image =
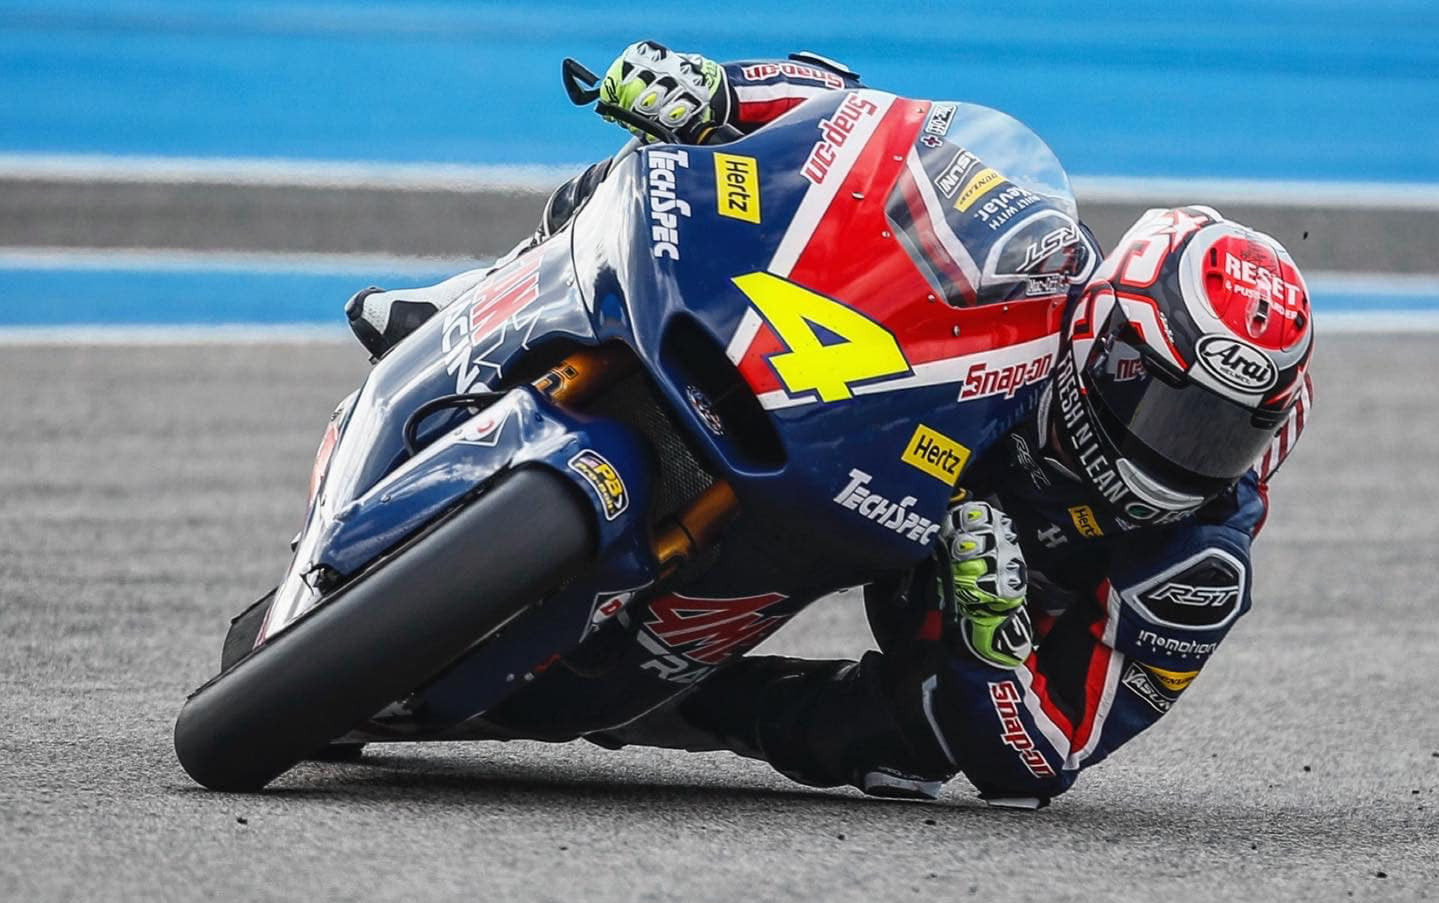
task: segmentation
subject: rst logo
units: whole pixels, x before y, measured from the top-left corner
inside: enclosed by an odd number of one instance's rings
[[[446,371],[455,376],[456,393],[468,393],[481,379],[486,370],[499,374],[500,362],[488,360],[488,355],[500,347],[511,329],[523,329],[526,322],[520,314],[539,297],[542,250],[536,250],[524,255],[503,269],[491,275],[446,309],[441,341]],[[537,315],[529,315],[527,322],[532,325]]]
[[[837,158],[839,150],[847,143],[855,129],[862,121],[875,116],[879,113],[879,107],[873,102],[851,92],[831,117],[820,121],[821,139],[812,149],[801,171],[805,179],[816,185],[823,183]]]
[[[959,396],[960,401],[1001,394],[1011,399],[1019,389],[1047,378],[1052,366],[1053,354],[1045,353],[1027,361],[995,367],[985,361],[976,362],[969,369]]]
[[[1074,225],[1064,225],[1048,233],[1027,247],[1022,261],[1019,266],[1019,272],[1027,274],[1039,270],[1042,263],[1052,256],[1071,247],[1079,242],[1079,233]]]
[[[1222,384],[1243,393],[1260,393],[1274,386],[1278,379],[1278,368],[1262,351],[1240,340],[1228,336],[1214,335],[1201,339],[1197,346],[1197,355],[1202,366]]]
[[[722,216],[755,224],[761,223],[760,192],[756,161],[754,157],[716,153],[714,159],[717,211]]]

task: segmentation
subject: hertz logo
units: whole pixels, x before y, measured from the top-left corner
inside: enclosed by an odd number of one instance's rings
[[[970,450],[961,444],[920,423],[911,437],[902,456],[903,461],[952,487],[970,457]]]
[[[753,157],[716,153],[714,157],[717,210],[720,215],[756,224],[761,223],[760,195],[756,161]]]
[[[1103,532],[1097,522],[1093,509],[1086,505],[1078,505],[1068,509],[1075,527],[1081,536],[1088,538],[1097,538],[1103,536]]]

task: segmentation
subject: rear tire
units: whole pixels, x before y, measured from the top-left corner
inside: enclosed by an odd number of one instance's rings
[[[501,475],[486,492],[383,561],[191,695],[175,725],[175,747],[180,763],[192,778],[209,789],[230,791],[255,791],[393,701],[408,694],[590,562],[594,548],[592,508],[564,478],[546,469],[524,469]]]

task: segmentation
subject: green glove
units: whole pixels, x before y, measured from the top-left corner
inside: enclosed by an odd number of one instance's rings
[[[656,123],[674,134],[683,143],[696,144],[714,127],[724,122],[728,112],[729,102],[724,69],[717,63],[698,54],[677,53],[656,42],[642,41],[631,45],[609,67],[602,79],[600,99]],[[631,126],[625,125],[627,129],[647,140],[656,140]]]
[[[1031,621],[1024,603],[1027,590],[1027,569],[1010,518],[985,502],[964,502],[951,509],[940,533],[950,560],[950,592],[942,592],[942,598],[953,600],[950,619],[959,630],[967,649],[979,659],[1003,668],[1015,668],[1026,659],[1033,646]]]

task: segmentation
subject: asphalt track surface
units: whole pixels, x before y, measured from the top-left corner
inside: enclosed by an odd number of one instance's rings
[[[174,760],[169,732],[185,693],[213,672],[227,616],[272,585],[301,514],[310,456],[330,408],[362,375],[365,355],[351,346],[0,347],[0,898],[31,899],[951,900],[1427,899],[1439,894],[1439,636],[1432,565],[1439,540],[1439,439],[1431,388],[1439,381],[1439,337],[1328,336],[1317,357],[1318,411],[1295,457],[1276,481],[1273,515],[1258,546],[1256,604],[1170,717],[1093,771],[1050,809],[1034,814],[987,810],[959,779],[937,804],[885,802],[796,786],[756,763],[719,755],[530,744],[397,745],[370,752],[361,765],[302,765],[261,795],[218,795],[193,786]],[[868,646],[857,604],[841,596],[788,625],[768,648],[813,655],[855,654]]]

